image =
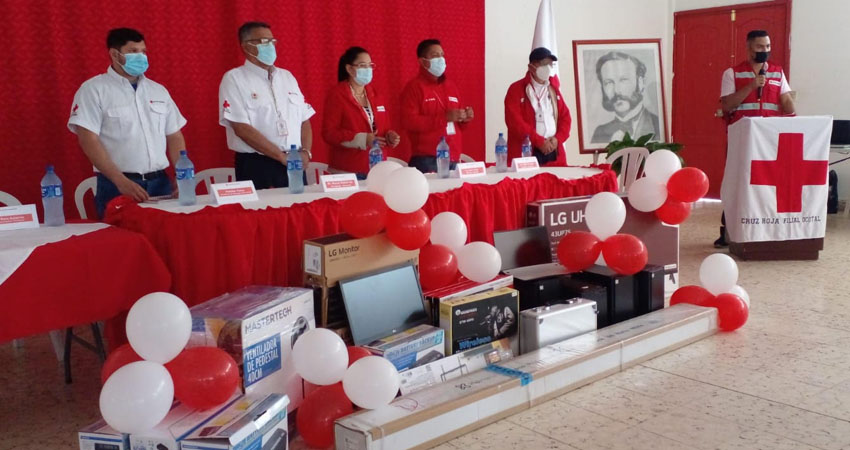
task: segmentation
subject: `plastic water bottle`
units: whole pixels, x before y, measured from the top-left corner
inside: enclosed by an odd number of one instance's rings
[[[369,163],[369,167],[370,169],[379,163],[383,161],[383,153],[380,147],[380,145],[377,139],[375,139],[371,148],[368,153]]]
[[[526,135],[522,143],[521,149],[522,151],[522,157],[529,157],[533,156],[532,149],[532,147],[529,135]]]
[[[44,224],[47,226],[61,226],[65,224],[65,220],[63,208],[63,190],[62,183],[58,176],[55,174],[53,165],[48,165],[46,169],[46,173],[41,181],[41,193],[44,210]]]
[[[503,133],[499,133],[495,146],[496,166],[498,172],[507,172],[507,156],[508,150],[507,143],[503,135]]]
[[[437,173],[440,178],[448,178],[450,174],[450,150],[444,135],[436,149],[436,157]]]
[[[303,164],[299,150],[296,145],[292,145],[287,155],[287,167],[288,181],[290,193],[295,194],[303,193],[304,191],[303,175],[304,171]]]
[[[176,180],[179,192],[178,197],[178,203],[181,205],[193,205],[196,203],[195,182],[195,174],[193,162],[188,158],[186,150],[181,150],[179,159],[175,165]]]

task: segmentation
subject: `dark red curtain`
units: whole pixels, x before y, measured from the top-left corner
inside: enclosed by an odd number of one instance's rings
[[[67,217],[77,217],[72,194],[79,183],[92,175],[91,167],[66,125],[74,93],[83,81],[105,71],[110,62],[104,45],[108,29],[125,26],[135,28],[144,33],[151,65],[146,75],[166,86],[189,123],[183,130],[195,169],[232,166],[232,153],[226,147],[224,129],[218,125],[218,86],[224,72],[244,62],[236,38],[238,27],[248,19],[269,22],[278,41],[278,65],[294,73],[307,99],[318,111],[313,120],[315,160],[327,162],[326,147],[320,137],[322,107],[326,91],[335,83],[338,58],[347,47],[357,45],[367,48],[377,66],[374,84],[389,97],[392,123],[399,124],[398,97],[405,83],[417,73],[416,44],[423,39],[434,37],[443,41],[448,63],[447,75],[456,81],[464,99],[476,110],[476,118],[464,133],[464,151],[479,160],[484,157],[484,1],[433,0],[426,2],[406,0],[367,0],[313,1],[297,0],[203,1],[157,0],[129,2],[98,0],[62,1],[4,0],[0,2],[3,19],[0,36],[4,48],[0,74],[0,189],[27,203],[40,203],[39,182],[47,164],[54,164],[65,187],[65,208]]]

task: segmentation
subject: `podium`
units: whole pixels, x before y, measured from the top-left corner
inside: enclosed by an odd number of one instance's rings
[[[823,245],[826,226],[828,186],[827,178],[832,116],[803,116],[799,117],[743,118],[728,128],[728,152],[721,192],[731,253],[745,260],[816,260]]]

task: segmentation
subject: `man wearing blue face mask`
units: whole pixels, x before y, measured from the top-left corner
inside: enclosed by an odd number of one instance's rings
[[[95,201],[98,217],[102,218],[107,204],[112,199],[122,194],[141,202],[152,196],[170,195],[172,186],[164,170],[179,159],[180,150],[185,150],[185,141],[181,131],[186,122],[165,87],[143,76],[149,66],[143,34],[130,28],[111,29],[107,36],[107,49],[112,63],[106,73],[87,80],[75,94],[67,127],[77,135],[79,144],[94,167],[97,179]]]
[[[257,189],[288,187],[286,168],[287,153],[293,144],[299,149],[305,169],[311,157],[312,133],[310,118],[316,113],[311,105],[307,103],[294,76],[288,71],[274,66],[276,59],[276,41],[268,24],[260,22],[247,22],[240,27],[238,35],[242,50],[246,60],[244,64],[227,72],[221,82],[219,92],[219,123],[226,128],[227,146],[235,152],[235,174],[237,180],[251,180]]]
[[[462,105],[457,86],[445,76],[447,66],[445,54],[439,40],[427,38],[416,47],[420,65],[418,76],[409,82],[402,92],[401,103],[403,125],[411,144],[411,156],[409,165],[418,169],[424,173],[436,172],[436,148],[444,135],[450,148],[451,167],[454,167],[462,152],[462,138],[461,131],[469,121],[473,120],[474,115],[471,107]]]

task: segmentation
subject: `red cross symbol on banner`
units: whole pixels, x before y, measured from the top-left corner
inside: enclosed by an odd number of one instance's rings
[[[783,213],[802,212],[802,196],[803,186],[810,185],[824,185],[827,181],[828,160],[803,160],[803,145],[804,135],[800,133],[780,133],[778,147],[777,159],[772,161],[768,160],[752,160],[751,165],[751,185],[767,185],[776,187],[777,213]]]

